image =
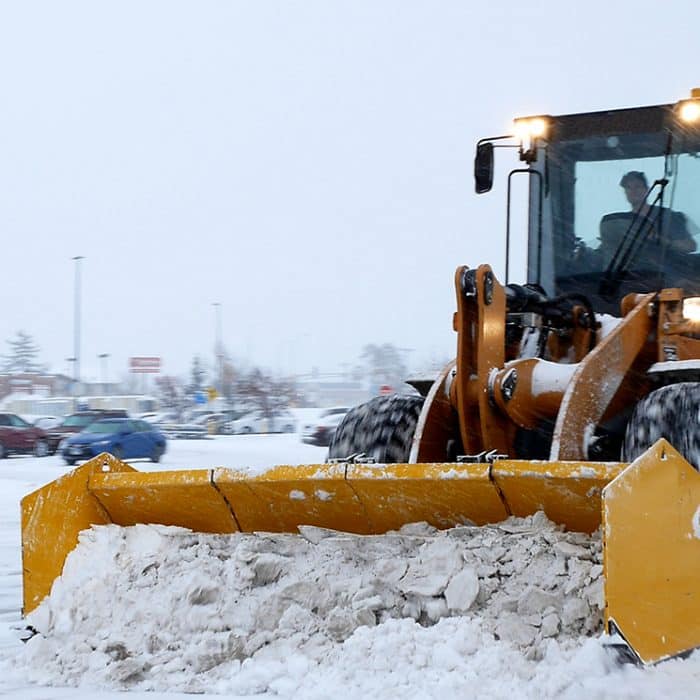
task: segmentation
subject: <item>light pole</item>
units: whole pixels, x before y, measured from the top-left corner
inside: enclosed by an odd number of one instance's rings
[[[106,386],[107,378],[107,359],[111,356],[107,353],[98,354],[98,359],[101,360],[102,380],[102,384]]]
[[[222,340],[221,303],[215,302],[211,304],[215,310],[215,354],[217,366],[217,389],[220,394],[222,393],[223,385],[223,355]]]
[[[75,262],[75,292],[74,321],[74,371],[75,369],[74,380],[77,386],[80,381],[80,317],[81,307],[80,300],[80,261],[84,259],[84,256],[75,256],[71,259]]]

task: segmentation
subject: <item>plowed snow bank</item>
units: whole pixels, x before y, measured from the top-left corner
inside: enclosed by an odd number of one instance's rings
[[[50,596],[28,620],[40,633],[27,644],[26,671],[44,683],[76,684],[84,681],[105,687],[195,691],[208,686],[215,677],[228,689],[246,661],[249,676],[257,658],[301,653],[308,664],[320,662],[360,627],[374,627],[392,619],[409,618],[426,628],[447,617],[461,616],[478,620],[471,633],[475,650],[484,643],[480,638],[504,641],[527,659],[541,659],[550,638],[566,643],[600,630],[602,602],[601,539],[559,530],[540,513],[528,519],[511,519],[498,525],[437,531],[424,524],[407,526],[399,533],[366,537],[307,527],[299,534],[208,535],[170,527],[139,525],[134,527],[98,526],[81,534],[80,546],[71,554]]]

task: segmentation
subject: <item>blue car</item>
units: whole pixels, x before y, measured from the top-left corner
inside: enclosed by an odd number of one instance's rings
[[[146,421],[124,418],[110,418],[95,421],[80,433],[64,440],[59,447],[59,452],[68,465],[72,465],[81,460],[87,460],[103,452],[107,452],[120,459],[147,458],[157,463],[166,450],[166,439],[162,433]]]

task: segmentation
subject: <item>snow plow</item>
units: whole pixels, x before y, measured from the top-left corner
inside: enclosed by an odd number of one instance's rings
[[[602,527],[606,631],[622,639],[638,662],[653,663],[700,647],[700,278],[696,220],[700,220],[700,90],[689,99],[670,105],[516,120],[516,137],[501,136],[480,140],[475,160],[476,191],[482,193],[492,189],[495,144],[513,146],[526,166],[513,169],[508,177],[505,283],[499,282],[490,266],[459,267],[455,274],[457,354],[434,382],[416,381],[414,395],[381,396],[349,411],[335,432],[327,464],[277,467],[257,477],[227,469],[142,473],[105,453],[26,497],[22,503],[24,613],[30,613],[48,594],[81,530],[98,523],[178,525],[202,532],[294,532],[303,524],[366,535],[387,532],[420,520],[442,529],[466,523],[480,525],[541,512],[568,530],[590,533]],[[529,181],[527,283],[510,284],[510,184],[515,175]]]

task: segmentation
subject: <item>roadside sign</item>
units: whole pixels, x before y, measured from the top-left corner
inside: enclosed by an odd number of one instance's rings
[[[161,357],[156,357],[138,356],[129,358],[129,370],[133,373],[160,373],[161,363]]]

